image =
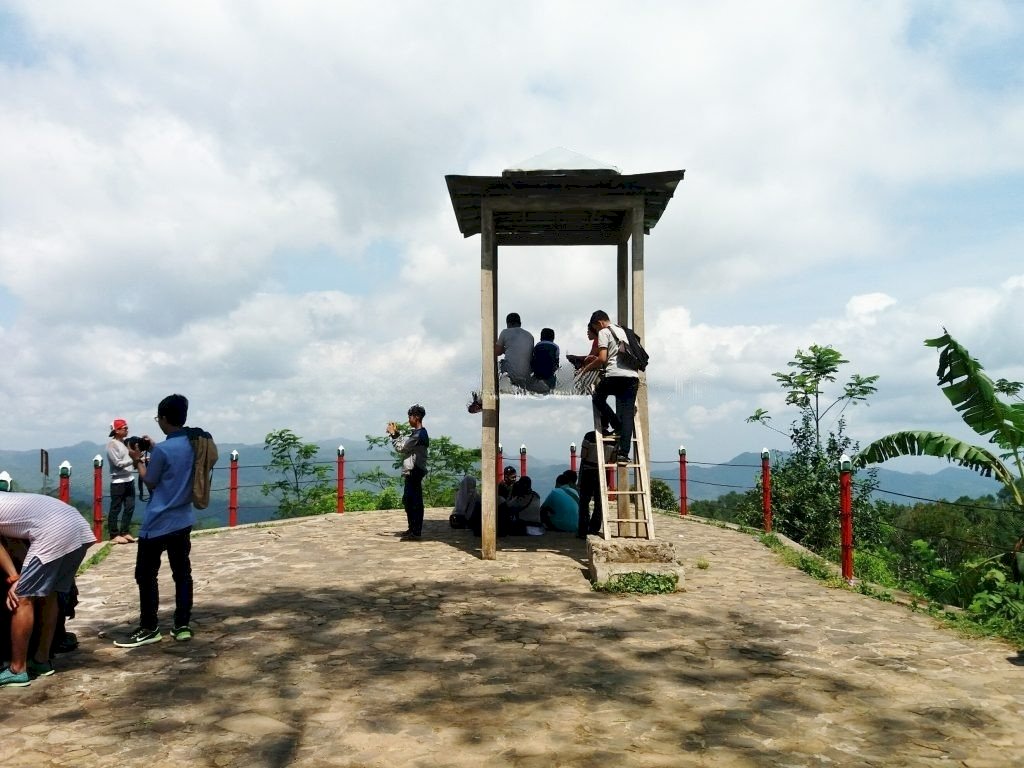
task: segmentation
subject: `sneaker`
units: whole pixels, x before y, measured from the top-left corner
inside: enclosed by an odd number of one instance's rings
[[[78,648],[79,644],[77,637],[74,633],[67,632],[61,640],[52,647],[53,653],[65,653],[73,651]]]
[[[140,627],[132,632],[126,640],[118,641],[114,641],[114,646],[125,648],[132,648],[144,645],[158,642],[163,638],[159,628],[151,629],[147,629]]]
[[[0,671],[0,688],[7,687],[26,687],[30,685],[30,678],[28,672],[14,673],[8,667]]]
[[[404,531],[400,532],[396,532],[394,535],[397,537],[403,538],[411,535],[412,534],[411,530],[407,529]]]
[[[188,625],[173,628],[171,633],[174,640],[180,642],[190,641],[193,637],[193,631]]]
[[[51,662],[38,662],[33,659],[29,659],[27,665],[27,671],[31,678],[44,677],[50,676],[56,673]]]
[[[409,532],[401,536],[400,541],[421,541],[421,534],[416,534]]]

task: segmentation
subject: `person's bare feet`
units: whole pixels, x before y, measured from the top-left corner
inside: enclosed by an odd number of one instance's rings
[[[115,544],[127,544],[128,540],[124,536],[119,534],[111,539],[111,542]]]
[[[125,539],[127,543],[135,543],[136,539],[129,533],[121,533],[121,537]]]

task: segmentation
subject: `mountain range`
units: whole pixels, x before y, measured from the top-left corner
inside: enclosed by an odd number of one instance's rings
[[[273,496],[264,496],[260,490],[263,483],[279,479],[264,469],[269,457],[261,444],[218,444],[220,459],[214,473],[210,508],[197,513],[200,527],[227,525],[230,455],[238,450],[239,523],[263,522],[275,516],[276,506]],[[10,473],[16,490],[56,492],[60,463],[66,460],[71,464],[71,500],[82,508],[91,508],[93,501],[93,461],[96,456],[104,458],[103,493],[108,494],[109,477],[105,457],[105,445],[82,442],[72,446],[49,449],[49,478],[42,476],[39,451],[0,450],[0,470]],[[951,466],[934,473],[902,472],[877,467],[879,487],[876,497],[896,504],[910,504],[917,500],[953,500],[963,497],[975,498],[999,492],[1000,483],[965,469]],[[687,463],[687,496],[690,501],[714,499],[728,492],[741,492],[755,487],[761,468],[760,454],[743,453],[722,464]],[[363,439],[340,438],[321,442],[316,461],[331,465],[331,477],[336,478],[337,446],[345,446],[346,491],[361,487],[355,480],[356,474],[379,467],[388,473],[393,473],[391,456],[380,449],[371,450]],[[554,485],[555,477],[569,467],[565,459],[558,461],[529,456],[527,470],[535,489],[543,497]],[[665,481],[677,496],[679,492],[679,461],[651,461],[651,476]],[[505,463],[519,468],[519,455],[509,456]]]

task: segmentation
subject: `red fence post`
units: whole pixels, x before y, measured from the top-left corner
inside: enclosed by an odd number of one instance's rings
[[[338,446],[337,471],[337,514],[344,514],[345,500],[345,450],[343,446]]]
[[[497,447],[496,457],[495,459],[496,483],[500,485],[503,479],[503,449],[501,444],[499,443]]]
[[[59,499],[68,505],[70,502],[70,488],[71,464],[66,460],[59,465]]]
[[[687,485],[687,467],[686,450],[684,446],[680,446],[678,450],[679,454],[679,492],[680,500],[679,513],[681,517],[686,516],[688,512]]]
[[[526,444],[522,444],[520,450],[520,469],[519,476],[522,477],[527,475],[527,449],[525,445]]]
[[[229,495],[228,512],[229,516],[228,523],[229,527],[235,527],[237,524],[238,500],[238,464],[239,454],[237,450],[232,450],[230,455],[229,482]]]
[[[842,578],[848,582],[853,579],[853,532],[852,509],[852,467],[850,458],[844,454],[840,457],[840,515],[841,537],[841,558]]]
[[[103,502],[102,472],[103,460],[101,455],[96,455],[93,460],[94,470],[93,523],[93,533],[97,541],[102,540]]]
[[[763,448],[761,453],[762,473],[762,494],[763,526],[765,533],[771,533],[772,529],[771,483],[771,470],[769,458],[770,454],[768,448]]]
[[[573,441],[570,445],[570,470],[576,473],[577,469],[577,455],[576,453],[577,449],[576,445]]]

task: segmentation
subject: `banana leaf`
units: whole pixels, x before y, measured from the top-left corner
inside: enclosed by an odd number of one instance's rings
[[[977,472],[986,477],[993,477],[1010,489],[1015,488],[1015,477],[999,458],[984,448],[972,445],[943,433],[927,431],[901,431],[879,438],[862,449],[853,459],[854,466],[861,467],[874,463],[879,463],[898,456],[919,456],[924,455],[943,458]]]
[[[938,385],[965,422],[971,429],[1006,451],[1017,453],[1024,444],[1024,404],[1008,404],[998,398],[994,382],[984,371],[980,363],[971,357],[967,350],[957,342],[946,332],[943,336],[925,341],[926,345],[939,349]]]

